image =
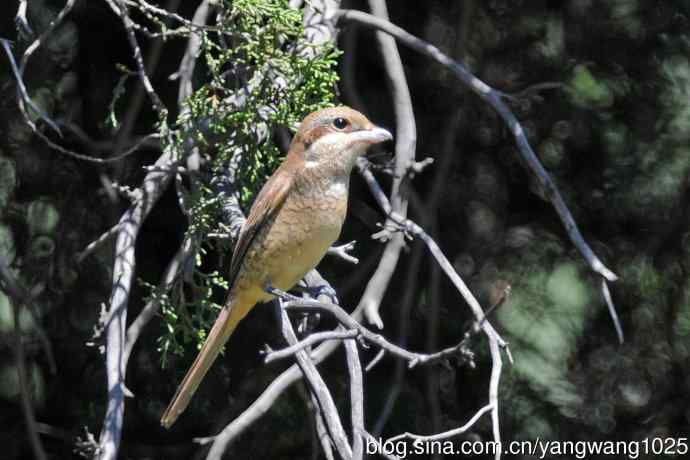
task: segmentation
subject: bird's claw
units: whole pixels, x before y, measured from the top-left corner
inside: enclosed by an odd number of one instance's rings
[[[336,291],[332,287],[328,285],[320,285],[316,286],[308,286],[305,291],[313,298],[319,300],[319,298],[323,296],[327,297],[330,302],[334,304],[338,305],[339,303]]]

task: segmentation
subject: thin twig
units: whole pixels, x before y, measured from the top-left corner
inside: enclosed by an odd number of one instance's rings
[[[130,46],[133,52],[139,78],[146,93],[151,101],[154,108],[158,113],[160,118],[164,119],[167,113],[167,109],[153,87],[148,76],[144,62],[142,52],[137,40],[133,26],[133,22],[129,15],[127,6],[124,0],[116,0],[120,8],[120,17],[125,28]]]
[[[336,330],[334,331],[327,331],[314,333],[309,335],[305,338],[291,346],[278,350],[268,352],[265,357],[264,362],[267,363],[293,356],[297,352],[322,342],[330,340],[343,340],[356,338],[360,333],[356,330],[352,330],[340,331]]]
[[[118,223],[113,226],[101,235],[96,239],[90,243],[80,252],[76,255],[75,260],[77,264],[81,264],[86,258],[102,246],[116,236],[120,229],[120,224]]]
[[[466,423],[460,427],[440,433],[436,433],[432,435],[421,435],[408,432],[386,439],[386,442],[393,442],[405,439],[410,439],[416,441],[428,442],[446,439],[462,434],[469,430],[486,412],[492,411],[493,407],[491,404],[488,404],[475,413],[473,417]]]
[[[492,362],[492,366],[489,396],[489,402],[494,407],[492,415],[494,437],[494,441],[500,442],[500,435],[498,413],[498,386],[502,365],[502,361],[500,353],[501,348],[505,349],[511,362],[512,358],[506,343],[494,329],[488,321],[484,321],[485,315],[481,307],[475,298],[436,243],[420,226],[408,219],[401,219],[391,211],[388,217],[402,227],[403,233],[414,235],[423,240],[443,270],[464,298],[470,307],[476,319],[489,340]],[[372,174],[364,177],[385,211],[390,205]],[[499,460],[501,452],[496,451],[496,459]]]
[[[5,39],[0,38],[1,42],[9,61],[17,83],[17,90],[18,104],[27,124],[35,131],[38,130],[26,111],[25,102],[34,111],[38,118],[42,119],[52,128],[57,132],[61,133],[56,123],[39,107],[35,104],[29,95],[23,80],[23,73],[21,67],[18,67],[11,49],[11,42]]]
[[[381,335],[371,331],[336,304],[305,298],[301,298],[271,287],[270,292],[286,301],[283,305],[283,309],[290,310],[323,311],[332,315],[347,329],[356,331],[365,340],[383,349],[390,354],[408,362],[408,367],[412,368],[418,365],[437,362],[457,354],[464,341],[456,346],[432,354],[412,352],[389,341]]]
[[[371,370],[384,358],[386,350],[382,348],[369,363],[365,368],[365,372],[369,372]]]
[[[144,137],[122,153],[110,158],[95,158],[87,155],[81,154],[65,148],[54,142],[38,129],[26,112],[25,103],[42,119],[59,134],[61,134],[58,124],[51,119],[40,107],[36,106],[30,97],[24,84],[23,80],[21,67],[18,68],[10,47],[10,42],[5,39],[0,38],[0,43],[3,47],[10,63],[17,83],[18,99],[18,105],[26,123],[38,137],[50,147],[60,153],[76,159],[93,163],[100,164],[108,163],[118,161],[130,155],[136,151],[147,142],[158,135],[152,134]]]
[[[172,287],[181,274],[192,260],[196,252],[197,246],[192,237],[187,236],[182,243],[176,254],[169,263],[162,278],[159,289],[164,292],[169,292]],[[155,297],[150,299],[141,311],[127,329],[125,347],[123,360],[127,363],[134,347],[144,328],[155,316],[160,307],[160,299]]]
[[[46,40],[53,32],[54,30],[70,12],[76,3],[76,0],[67,0],[65,5],[55,18],[51,21],[46,29],[38,38],[27,47],[22,57],[17,74],[18,90],[18,105],[26,121],[32,128],[35,133],[38,130],[30,119],[25,109],[24,103],[26,100],[35,111],[35,106],[26,93],[25,87],[22,93],[19,86],[23,87],[23,76],[27,66],[28,61],[31,56]],[[37,112],[41,117],[48,124],[60,135],[60,131],[56,123],[40,111]]]
[[[520,123],[501,98],[501,94],[473,75],[461,64],[447,56],[434,46],[418,38],[399,27],[389,22],[363,12],[351,10],[340,10],[337,16],[341,20],[352,21],[388,33],[407,46],[433,59],[452,71],[467,87],[494,108],[508,126],[517,143],[518,150],[533,173],[557,212],[572,242],[578,249],[592,270],[610,281],[614,281],[618,278],[612,271],[608,269],[594,253],[584,239],[560,193],[554,183],[537,158],[525,136],[524,131]]]
[[[407,198],[401,193],[401,189],[404,173],[409,163],[414,161],[416,146],[416,127],[409,89],[397,45],[394,39],[387,35],[379,32],[376,37],[381,53],[392,98],[396,121],[395,155],[395,175],[392,185],[390,201],[395,212],[406,216],[407,208]],[[389,283],[398,260],[404,241],[400,235],[395,235],[386,246],[380,262],[381,270],[377,270],[370,280],[367,286],[368,295],[365,299],[365,315],[370,323],[376,325],[379,329],[383,329],[383,321],[379,313],[381,301]],[[388,15],[386,4],[384,0],[369,0],[369,4],[373,14],[387,21]]]
[[[349,254],[349,251],[351,251],[355,248],[356,241],[352,241],[345,244],[330,247],[327,251],[327,255],[334,256],[338,257],[344,260],[353,264],[359,264],[359,259]]]
[[[624,335],[622,327],[616,310],[612,299],[607,280],[602,277],[601,284],[602,294],[604,298],[606,303],[618,337],[619,343],[622,344],[624,343]]]

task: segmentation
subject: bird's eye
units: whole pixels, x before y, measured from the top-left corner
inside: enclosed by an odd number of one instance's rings
[[[336,128],[341,130],[346,128],[349,124],[349,122],[347,119],[340,117],[333,119],[333,126]]]

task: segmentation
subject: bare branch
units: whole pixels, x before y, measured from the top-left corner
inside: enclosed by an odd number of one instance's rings
[[[365,368],[365,372],[369,372],[372,369],[382,360],[385,355],[385,348],[383,348],[379,350],[379,351],[371,361]]]
[[[350,330],[342,331],[336,330],[334,331],[327,331],[314,333],[309,335],[302,340],[286,348],[268,352],[265,357],[264,362],[267,364],[273,361],[293,356],[297,352],[324,341],[333,340],[343,340],[356,338],[360,333],[356,330]]]
[[[28,61],[31,56],[45,41],[73,8],[77,0],[67,0],[64,7],[58,14],[49,24],[45,31],[27,47],[23,55],[18,69],[16,69],[13,58],[9,57],[16,75],[18,90],[18,105],[26,121],[35,133],[37,130],[35,125],[30,119],[24,105],[25,100],[33,110],[34,109],[41,119],[42,119],[60,135],[60,131],[56,123],[49,118],[44,112],[37,108],[31,99],[29,98],[23,83],[23,77]],[[7,47],[8,56],[11,55]],[[2,45],[6,45],[4,39]]]
[[[31,128],[34,133],[49,146],[60,153],[79,160],[100,164],[118,161],[130,155],[135,152],[153,138],[157,138],[158,134],[153,134],[143,137],[133,145],[122,153],[110,158],[96,158],[69,150],[55,143],[39,130],[29,116],[24,105],[26,104],[42,119],[59,134],[61,134],[58,124],[54,121],[39,107],[33,102],[28,93],[23,81],[23,71],[18,68],[11,50],[9,41],[0,38],[0,43],[3,47],[10,63],[17,83],[18,99],[18,105],[27,125]],[[72,130],[83,140],[80,130],[76,130],[71,126],[67,126]]]
[[[11,49],[11,42],[0,37],[0,41],[7,56],[16,80],[17,86],[17,94],[18,104],[27,124],[35,131],[37,128],[26,112],[25,103],[34,111],[37,117],[43,120],[53,129],[60,134],[60,130],[55,122],[39,107],[35,104],[29,95],[23,80],[23,71],[18,67]]]
[[[117,1],[120,8],[120,17],[125,28],[130,46],[133,52],[138,74],[145,91],[152,103],[160,118],[164,119],[167,114],[167,109],[153,87],[148,76],[144,62],[142,52],[137,40],[133,25],[134,24],[128,13],[128,8],[124,0],[108,0],[111,1]]]
[[[353,455],[352,449],[347,439],[333,399],[325,383],[317,370],[314,362],[305,350],[296,352],[296,360],[305,378],[309,384],[311,390],[317,400],[330,436],[340,456],[345,460],[352,459]],[[290,346],[297,344],[297,340],[288,316],[284,308],[282,308],[282,300],[280,300],[277,307],[280,311],[282,333]]]
[[[160,288],[166,292],[170,290],[175,282],[193,258],[196,252],[196,245],[193,238],[187,236],[173,258],[169,263],[161,280]],[[125,346],[123,359],[126,365],[133,349],[144,328],[153,318],[160,308],[160,304],[159,300],[154,298],[148,301],[139,314],[127,329]]]
[[[620,344],[624,343],[624,335],[622,327],[609,289],[607,280],[602,277],[601,282],[601,286],[602,294],[604,298],[606,303],[617,334],[618,338]]]
[[[15,22],[20,34],[24,34],[26,37],[30,37],[34,35],[34,32],[28,23],[26,15],[27,11],[27,0],[20,0],[15,18]]]
[[[500,93],[490,87],[473,75],[461,64],[447,56],[434,46],[418,38],[399,27],[389,22],[363,12],[351,10],[340,10],[337,17],[347,21],[352,21],[388,33],[414,50],[431,58],[449,69],[471,90],[495,109],[508,126],[516,141],[520,153],[535,176],[559,215],[571,240],[581,253],[592,270],[610,281],[615,281],[618,277],[603,264],[587,244],[579,230],[571,214],[553,181],[543,167],[534,153],[525,136],[522,126],[503,101]]]
[[[347,329],[355,331],[365,340],[383,349],[390,354],[408,362],[408,367],[412,368],[420,364],[428,364],[442,360],[457,354],[462,347],[464,341],[458,345],[433,354],[420,353],[412,352],[389,341],[381,335],[373,332],[359,323],[355,318],[336,304],[305,298],[300,298],[274,288],[270,288],[269,292],[285,300],[283,306],[285,310],[325,311],[334,317]]]
[[[335,256],[353,264],[359,264],[359,259],[349,254],[349,251],[353,250],[357,241],[352,241],[342,245],[334,246],[330,247],[327,251],[327,255]]]
[[[358,343],[354,340],[345,340],[345,347],[346,357],[350,382],[350,398],[351,414],[352,436],[352,456],[353,460],[362,460],[364,452],[362,434],[365,430],[364,409],[364,389],[362,368],[358,350]]]
[[[494,424],[494,441],[500,441],[500,431],[498,427],[498,386],[502,365],[502,361],[499,349],[504,347],[512,363],[512,358],[506,343],[495,330],[488,321],[484,321],[485,314],[476,299],[455,270],[435,241],[418,225],[408,219],[403,220],[390,211],[389,219],[398,224],[403,231],[397,234],[407,233],[422,239],[443,270],[464,298],[470,307],[477,321],[489,340],[492,363],[492,368],[489,395],[490,393],[489,403],[493,405],[492,419]],[[381,204],[384,210],[391,210],[390,205],[374,177],[370,173],[364,176],[370,188]],[[497,452],[497,460],[500,458],[500,452]]]
[[[314,425],[315,431],[315,435],[322,448],[324,455],[327,460],[334,460],[335,458],[333,452],[333,444],[326,428],[322,413],[318,405],[318,402],[312,392],[309,392],[308,399],[309,397],[309,406],[313,414]],[[312,459],[317,460],[319,457],[319,452],[316,448],[312,454]]]
[[[416,145],[416,128],[410,93],[398,49],[394,39],[387,35],[379,32],[376,36],[390,88],[396,119],[396,138],[395,175],[392,186],[391,199],[393,209],[399,214],[406,215],[407,207],[407,199],[401,194],[401,187],[405,171],[410,163],[414,161]],[[383,328],[383,322],[379,313],[380,304],[391,278],[404,242],[400,236],[394,236],[386,246],[379,267],[370,280],[367,286],[367,295],[363,298],[366,318],[371,324],[375,324],[379,329]],[[388,15],[386,4],[384,0],[369,0],[369,5],[374,15],[387,21]]]
[[[153,171],[147,174],[141,187],[140,199],[131,206],[121,217],[115,245],[115,260],[113,268],[113,277],[108,318],[105,324],[106,346],[106,366],[108,389],[108,404],[99,443],[100,449],[99,460],[116,460],[122,431],[124,408],[126,364],[124,358],[127,309],[131,285],[135,271],[135,247],[137,236],[146,217],[162,194],[172,178],[170,172]],[[159,158],[155,165],[167,171],[176,161],[176,153],[170,146]]]
[[[113,226],[101,235],[95,240],[90,243],[80,252],[76,255],[75,260],[77,264],[81,264],[86,258],[98,249],[117,235],[120,229],[120,224],[118,223]]]
[[[407,432],[387,439],[386,442],[392,442],[405,439],[411,439],[411,440],[427,442],[436,441],[450,438],[464,433],[470,429],[485,413],[491,411],[494,407],[490,404],[488,404],[475,413],[473,417],[466,423],[460,427],[440,433],[432,434],[434,435],[420,435]]]
[[[192,79],[201,44],[201,35],[197,32],[190,35],[184,55],[180,63],[178,71],[173,75],[171,75],[171,79],[176,78],[180,79],[178,94],[178,106],[183,107],[185,100],[193,93]],[[211,13],[210,0],[203,0],[197,8],[191,21],[193,25],[204,25]]]

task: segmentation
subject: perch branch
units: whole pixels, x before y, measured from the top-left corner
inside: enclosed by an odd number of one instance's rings
[[[344,343],[349,377],[350,397],[352,436],[352,456],[353,460],[361,460],[364,454],[362,433],[365,431],[364,400],[364,390],[363,375],[357,342],[354,340],[346,340]]]
[[[305,350],[300,350],[295,353],[296,360],[311,390],[318,402],[318,406],[320,410],[328,430],[329,435],[341,457],[346,460],[353,458],[353,452],[345,434],[344,429],[331,394],[316,367],[314,362]],[[281,326],[283,335],[289,345],[294,346],[298,342],[286,311],[282,307],[282,300],[277,303],[280,310]]]
[[[334,331],[327,331],[314,333],[309,335],[302,340],[286,348],[268,352],[266,355],[264,362],[268,364],[268,363],[293,356],[297,352],[322,342],[330,340],[343,340],[356,338],[360,333],[356,330],[352,330],[342,331],[336,330]]]
[[[207,456],[207,460],[220,460],[229,443],[238,437],[254,423],[271,409],[278,397],[294,383],[301,379],[302,375],[297,365],[295,363],[275,378],[254,402],[214,437],[205,439],[201,443],[214,442]],[[320,345],[311,354],[311,358],[315,364],[320,363],[333,353],[339,345],[339,341],[329,341]],[[310,286],[330,285],[313,269],[305,278]],[[362,319],[362,311],[360,307],[351,314],[352,318],[358,321]]]
[[[412,352],[389,341],[381,335],[371,331],[336,304],[319,301],[307,298],[301,298],[274,288],[268,291],[286,301],[282,306],[286,310],[324,311],[330,314],[348,331],[356,331],[358,336],[384,350],[390,354],[409,362],[407,367],[412,368],[420,364],[428,364],[442,360],[457,354],[466,342],[466,338],[457,345],[432,354]],[[302,345],[294,348],[304,348]],[[281,353],[288,349],[280,350]]]

